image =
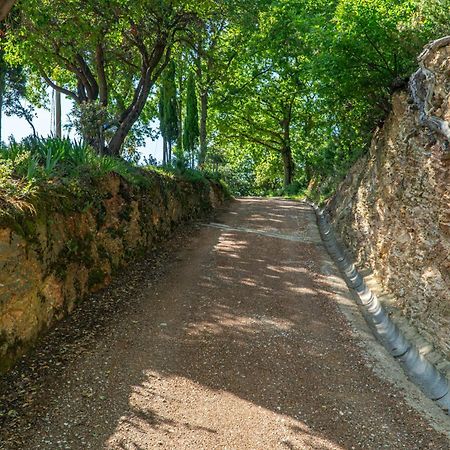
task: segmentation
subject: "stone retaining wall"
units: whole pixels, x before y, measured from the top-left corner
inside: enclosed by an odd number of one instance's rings
[[[394,94],[392,112],[382,128],[375,133],[369,153],[357,162],[327,206],[332,221],[342,240],[351,250],[359,266],[371,268],[380,284],[396,297],[397,306],[426,339],[433,343],[438,350],[450,358],[450,158],[449,143],[420,124],[418,113],[406,92]],[[436,84],[430,114],[445,120],[450,119],[450,86],[448,82],[450,53],[450,47],[445,47],[438,50],[426,64],[436,75]]]
[[[0,220],[0,370],[5,370],[35,341],[37,337],[55,322],[71,312],[77,302],[88,294],[106,286],[115,272],[133,258],[149,249],[155,241],[166,237],[178,223],[204,215],[224,200],[224,192],[219,185],[202,181],[189,182],[156,174],[149,174],[150,184],[146,189],[132,186],[118,175],[110,175],[95,188],[98,195],[81,208],[70,208],[70,199],[62,198],[61,207],[38,207],[36,215],[23,217],[15,222]]]

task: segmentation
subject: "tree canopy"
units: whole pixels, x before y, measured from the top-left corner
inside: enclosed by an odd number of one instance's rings
[[[11,76],[2,75],[1,96],[19,114],[29,117],[31,110],[20,110],[20,98],[38,99],[45,84],[74,100],[74,121],[85,141],[99,153],[121,156],[129,143],[140,139],[158,119],[162,136],[168,148],[164,162],[169,164],[172,145],[176,147],[177,158],[222,174],[237,193],[295,192],[305,188],[313,181],[337,180],[357,157],[367,149],[373,131],[389,112],[391,93],[405,87],[416,63],[416,57],[425,43],[448,33],[449,4],[447,0],[234,0],[212,0],[197,2],[190,0],[88,0],[81,2],[70,0],[20,0],[6,20],[1,38],[2,54]],[[21,74],[14,85],[14,73]]]

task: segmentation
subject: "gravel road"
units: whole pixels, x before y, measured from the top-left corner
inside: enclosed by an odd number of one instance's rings
[[[400,392],[373,368],[375,363],[358,345],[351,327],[337,305],[337,295],[328,279],[329,258],[320,242],[312,210],[302,203],[278,199],[245,198],[235,201],[208,225],[192,226],[180,232],[167,244],[125,270],[109,288],[84,302],[76,312],[45,337],[34,353],[23,359],[14,371],[0,381],[1,419],[0,449],[81,449],[135,450],[152,449],[253,449],[450,449],[450,441],[407,403]]]

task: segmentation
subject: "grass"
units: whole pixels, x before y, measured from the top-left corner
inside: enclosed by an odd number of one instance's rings
[[[80,196],[86,195],[86,189],[94,180],[99,179],[110,173],[117,173],[131,184],[144,186],[148,179],[140,168],[119,158],[98,155],[92,148],[80,142],[50,137],[51,138],[26,138],[20,142],[11,141],[8,146],[0,147],[0,215],[13,216],[18,213],[33,212],[35,208],[34,203],[43,192],[51,190],[57,197],[56,188]]]
[[[11,141],[9,145],[0,149],[0,163],[12,162],[15,175],[29,181],[40,181],[65,177],[78,177],[81,172],[89,171],[94,177],[99,177],[111,172],[116,172],[133,182],[136,175],[135,166],[121,159],[108,156],[100,156],[90,147],[80,142],[50,137],[51,138],[26,138],[19,143]]]
[[[26,178],[16,177],[14,170],[14,165],[11,161],[5,160],[7,161],[0,161],[0,212],[18,211],[19,212],[34,212],[34,207],[32,201],[36,194],[37,189],[34,183],[30,180]]]
[[[0,147],[0,217],[14,217],[18,214],[35,211],[37,203],[44,202],[64,205],[66,202],[68,208],[75,207],[76,199],[80,200],[80,208],[92,203],[92,199],[99,195],[97,181],[112,173],[120,175],[131,185],[142,188],[148,188],[152,182],[151,172],[160,174],[166,177],[184,179],[193,183],[205,182],[213,178],[204,172],[175,165],[162,168],[151,166],[144,168],[119,158],[98,155],[92,148],[80,142],[51,137],[49,138],[26,138],[20,142],[12,140],[9,145]]]
[[[181,161],[175,159],[173,163],[163,167],[151,167],[151,170],[155,171],[165,176],[181,179],[194,183],[202,183],[209,187],[209,182],[213,182],[219,184],[223,190],[225,198],[231,198],[232,196],[230,188],[225,182],[219,173],[213,171],[193,169],[188,167]]]

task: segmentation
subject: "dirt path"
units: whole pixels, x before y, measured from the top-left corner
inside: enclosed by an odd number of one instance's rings
[[[123,299],[98,319],[101,330],[89,342],[73,338],[63,362],[48,349],[39,360],[41,374],[37,390],[32,374],[16,369],[15,378],[32,379],[21,398],[32,397],[18,413],[11,413],[15,430],[5,426],[0,433],[0,448],[41,449],[237,449],[427,449],[449,449],[450,444],[446,437],[436,431],[407,404],[393,386],[379,378],[371,368],[372,362],[361,351],[336,303],[336,294],[328,281],[324,264],[330,261],[320,243],[312,211],[304,204],[282,200],[243,199],[233,203],[214,223],[193,232],[190,237],[174,241],[179,248],[168,251],[163,275],[155,275],[154,264],[141,262],[139,276],[125,274],[114,292]],[[113,291],[109,289],[95,300],[108,303]],[[63,327],[67,336],[77,323],[72,319]]]

